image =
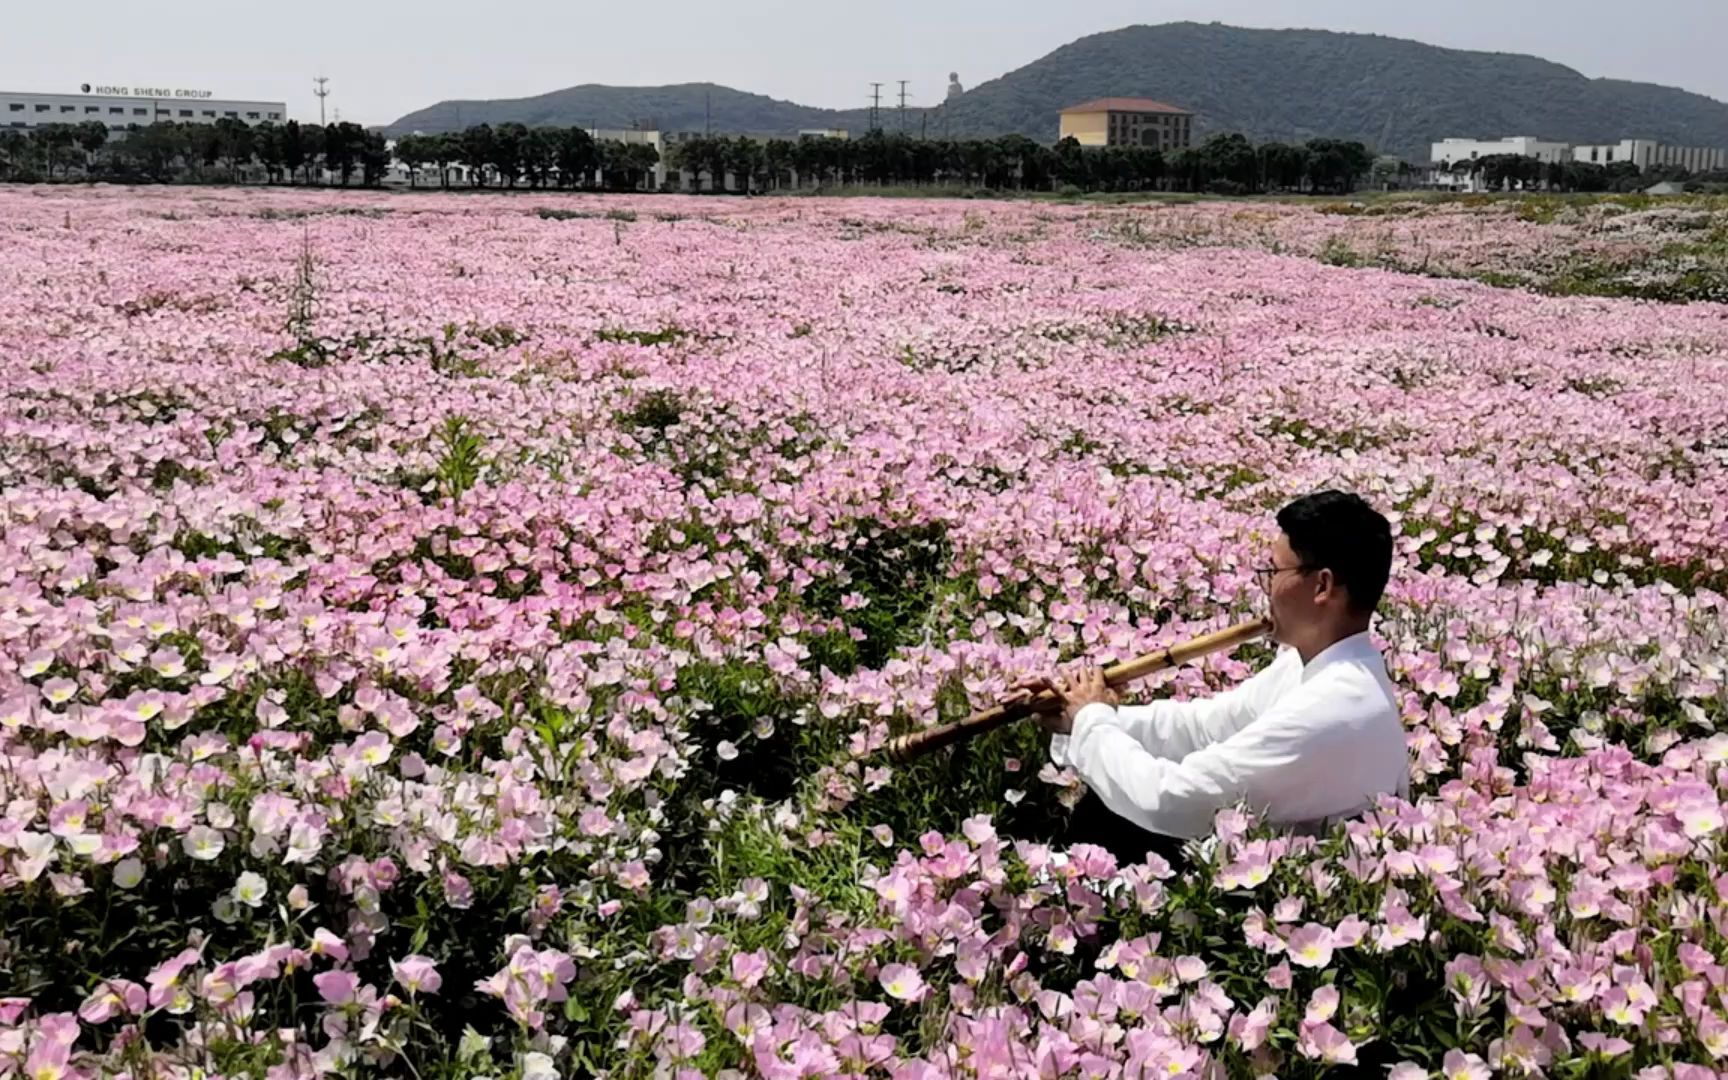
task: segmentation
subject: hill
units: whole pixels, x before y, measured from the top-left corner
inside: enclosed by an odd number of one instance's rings
[[[473,124],[519,122],[529,125],[629,128],[641,121],[667,131],[704,131],[711,125],[713,132],[789,135],[801,129],[843,127],[853,114],[801,105],[710,83],[692,83],[653,87],[626,87],[586,84],[519,99],[444,101],[404,116],[384,129],[391,136],[412,132],[435,133],[462,129]],[[855,115],[856,126],[861,130],[866,119],[862,110]]]
[[[1570,68],[1531,56],[1450,49],[1384,36],[1313,30],[1260,30],[1190,22],[1126,28],[1081,38],[923,114],[910,109],[909,126],[961,138],[1019,133],[1047,142],[1055,139],[1058,111],[1067,105],[1103,96],[1147,96],[1180,104],[1196,112],[1198,132],[1239,131],[1254,139],[1352,138],[1413,160],[1426,159],[1428,142],[1447,136],[1535,135],[1580,143],[1642,137],[1690,145],[1728,146],[1728,104],[1681,89],[1585,76]],[[585,85],[521,100],[442,102],[390,124],[388,133],[450,130],[478,122],[625,127],[644,119],[666,130],[703,130],[784,135],[815,126],[863,130],[866,112],[817,109],[707,83],[650,88]]]

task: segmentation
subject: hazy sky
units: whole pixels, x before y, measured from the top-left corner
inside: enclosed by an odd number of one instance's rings
[[[634,85],[710,81],[811,105],[855,107],[867,104],[869,81],[884,81],[885,99],[907,78],[910,105],[939,102],[952,69],[968,87],[1003,74],[1079,36],[1135,24],[1187,19],[1266,27],[1292,26],[1379,33],[1456,47],[1535,54],[1599,76],[1660,82],[1728,100],[1728,0],[1650,0],[1630,6],[1618,0],[1446,0],[1434,4],[1392,0],[988,0],[664,0],[606,4],[577,0],[281,0],[267,5],[243,0],[79,0],[65,3],[6,0],[5,29],[0,35],[0,82],[4,89],[75,92],[81,82],[211,89],[221,96],[287,101],[291,117],[317,119],[311,78],[330,76],[330,104],[346,120],[380,124],[440,99],[526,96],[584,82]]]

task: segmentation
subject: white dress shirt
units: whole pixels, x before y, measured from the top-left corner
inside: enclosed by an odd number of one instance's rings
[[[1052,736],[1051,756],[1058,765],[1071,765],[1111,811],[1152,832],[1186,839],[1209,835],[1217,811],[1242,803],[1273,825],[1310,830],[1369,808],[1381,793],[1409,797],[1409,771],[1406,738],[1395,693],[1378,650],[1366,631],[1337,641],[1304,665],[1295,649],[1287,648],[1264,670],[1234,688],[1206,699],[1117,707],[1094,702],[1075,716],[1071,734]]]

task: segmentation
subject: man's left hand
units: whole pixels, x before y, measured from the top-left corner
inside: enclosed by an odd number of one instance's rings
[[[1060,701],[1060,709],[1037,715],[1038,724],[1052,734],[1070,734],[1074,719],[1083,708],[1089,704],[1100,703],[1115,707],[1120,701],[1119,695],[1107,685],[1102,668],[1088,667],[1071,679],[1059,674],[1054,677],[1036,676],[1015,684],[1012,700],[1033,696],[1044,691],[1052,692]]]

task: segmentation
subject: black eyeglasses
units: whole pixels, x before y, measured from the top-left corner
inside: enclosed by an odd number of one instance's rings
[[[1315,564],[1300,563],[1292,566],[1279,566],[1275,565],[1254,568],[1253,573],[1262,587],[1269,590],[1272,582],[1277,573],[1285,571],[1295,571],[1301,573],[1305,573],[1318,568]]]

